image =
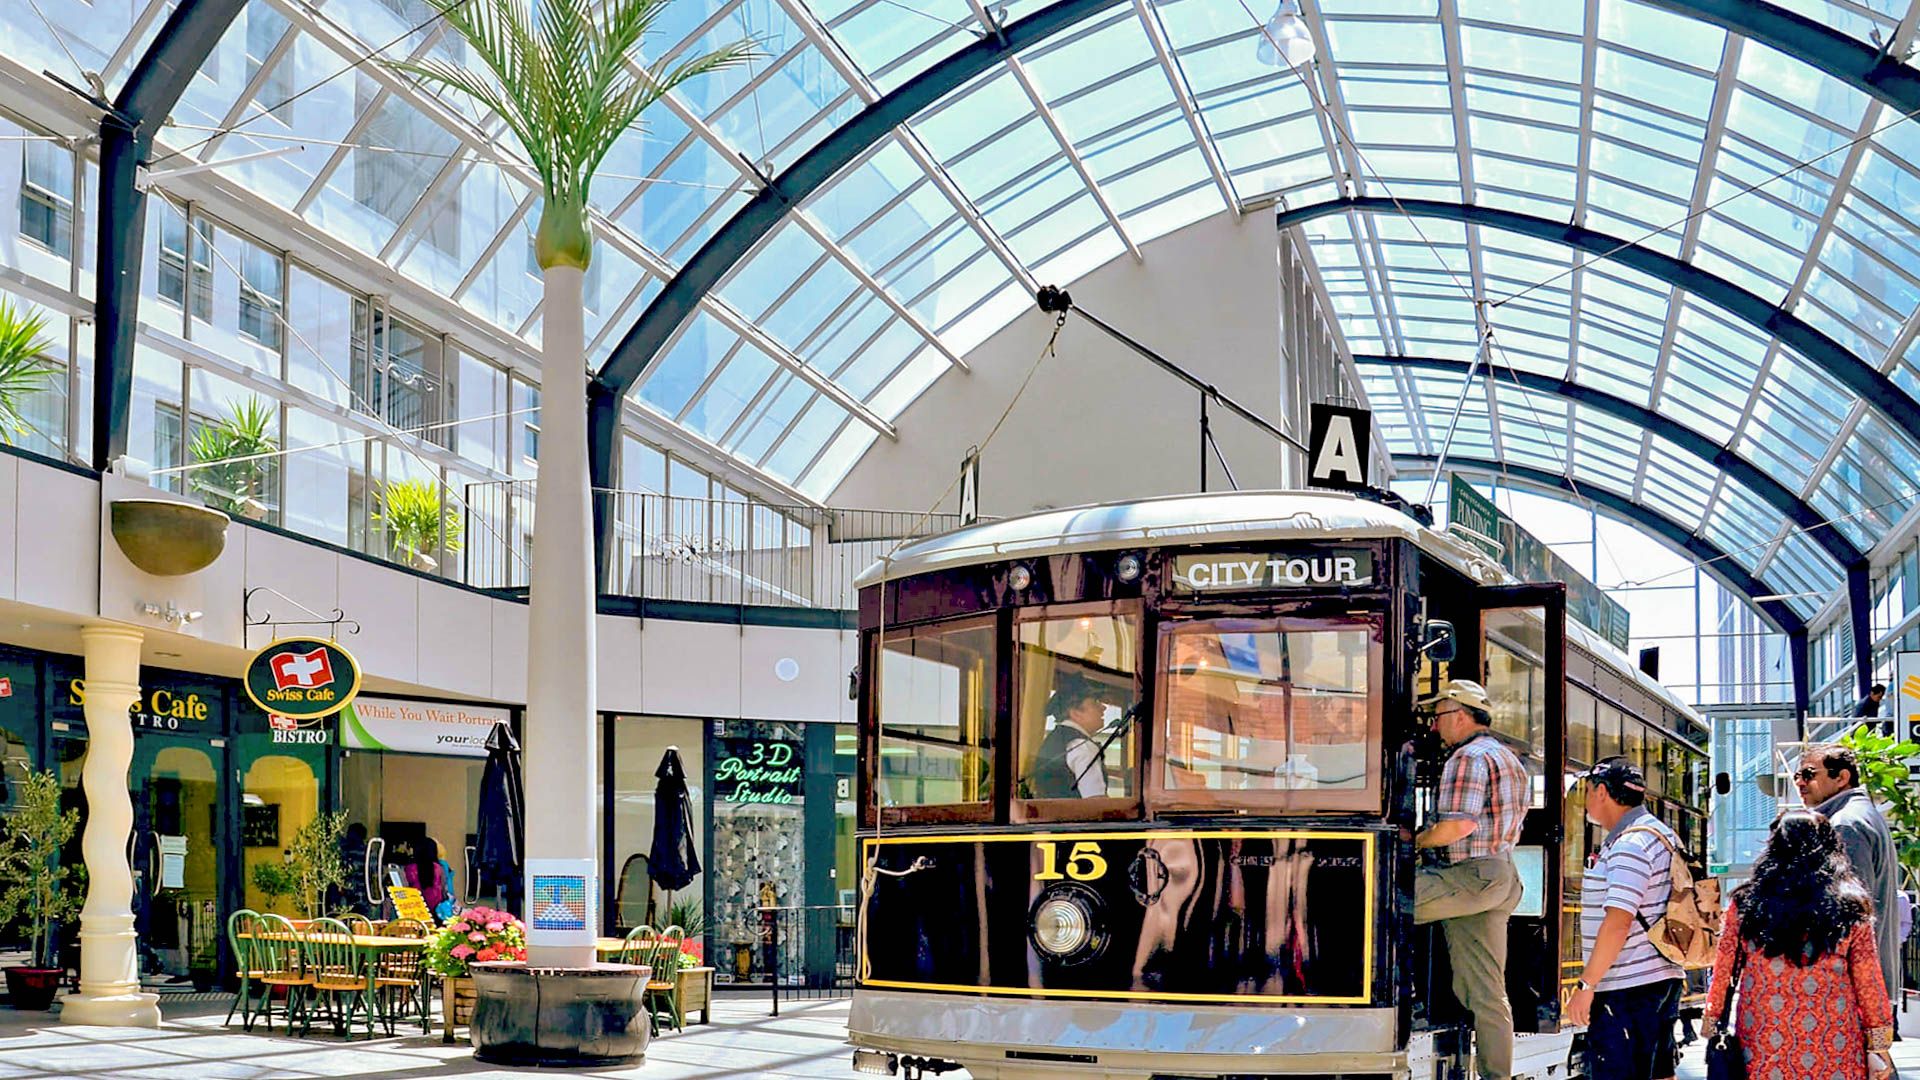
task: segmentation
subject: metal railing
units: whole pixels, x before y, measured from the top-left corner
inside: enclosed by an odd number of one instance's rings
[[[601,590],[607,594],[650,599],[848,610],[856,606],[854,578],[904,539],[928,536],[959,527],[958,515],[784,506],[745,501],[674,497],[631,491],[598,491],[594,495],[613,523],[613,548]],[[526,586],[534,536],[534,480],[474,483],[465,488],[468,584],[511,589]]]
[[[856,939],[856,914],[853,906],[793,906],[757,908],[759,946],[756,966],[763,968],[768,977],[773,1015],[778,1016],[781,998],[825,999],[850,995],[855,975]]]

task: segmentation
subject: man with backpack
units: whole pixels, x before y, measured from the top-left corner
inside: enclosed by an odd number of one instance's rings
[[[1586,963],[1566,1013],[1570,1023],[1586,1026],[1587,1074],[1612,1080],[1660,1080],[1676,1075],[1674,1032],[1684,984],[1684,969],[1655,946],[1654,927],[1666,917],[1674,889],[1673,864],[1680,838],[1645,808],[1646,783],[1642,770],[1622,757],[1603,760],[1585,775],[1587,819],[1607,831],[1605,839],[1591,860],[1582,881],[1582,933]]]

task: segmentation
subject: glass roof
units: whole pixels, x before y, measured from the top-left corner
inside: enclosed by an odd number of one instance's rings
[[[1881,103],[1770,47],[1635,0],[1309,0],[1302,6],[1321,47],[1309,84],[1259,46],[1271,0],[1158,0],[1110,6],[973,79],[889,134],[786,218],[689,317],[632,395],[636,403],[777,481],[822,500],[917,396],[1028,306],[1033,281],[1062,283],[1227,207],[1296,207],[1351,194],[1468,202],[1582,225],[1684,260],[1796,313],[1909,392],[1920,395],[1920,130]],[[1494,228],[1350,213],[1303,226],[1352,352],[1468,360],[1476,349],[1475,300],[1485,300],[1500,363],[1578,382],[1659,412],[1752,460],[1866,547],[1889,527],[1920,482],[1920,448],[1806,357],[1708,302],[1623,266]],[[527,271],[538,198],[514,140],[464,99],[424,91],[365,57],[429,54],[468,63],[427,0],[256,0],[245,7],[160,133],[158,152],[211,162],[280,150],[221,170],[229,179],[533,346],[539,338],[539,282]],[[670,276],[761,187],[865,106],[982,38],[984,20],[1016,21],[1046,6],[1034,0],[983,8],[978,0],[678,0],[667,7],[649,58],[757,36],[765,59],[678,90],[610,154],[592,193],[600,239],[588,291],[591,362],[603,363]],[[1500,385],[1471,394],[1454,452],[1564,471],[1690,522],[1769,581],[1830,588],[1838,571],[1762,501],[1664,441],[1549,396]],[[41,0],[0,10],[0,54],[31,70],[116,90],[176,0]],[[1433,453],[1458,379],[1370,367],[1364,383],[1395,451]],[[1789,0],[1783,5],[1868,44],[1911,43],[1917,0]]]

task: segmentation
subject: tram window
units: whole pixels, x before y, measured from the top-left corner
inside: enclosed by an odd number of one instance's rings
[[[1493,729],[1524,755],[1534,780],[1533,807],[1545,806],[1545,781],[1547,705],[1544,662],[1544,621],[1537,608],[1487,610],[1483,617],[1485,686],[1493,707]]]
[[[1017,773],[1014,790],[1018,799],[1133,799],[1137,796],[1138,754],[1142,739],[1134,708],[1138,700],[1139,614],[1113,605],[1052,609],[1044,617],[1019,621],[1015,628],[1016,651],[1015,696]]]
[[[1166,676],[1159,706],[1162,728],[1158,782],[1168,803],[1176,806],[1257,805],[1279,809],[1371,809],[1378,806],[1379,709],[1370,674],[1380,657],[1372,625],[1298,620],[1219,619],[1172,624],[1162,635],[1161,660]],[[1281,792],[1286,796],[1224,797],[1220,795]]]
[[[1641,768],[1644,774],[1647,770],[1645,728],[1640,721],[1632,717],[1623,717],[1622,729],[1623,735],[1623,748],[1622,753],[1628,761]]]
[[[1646,728],[1645,764],[1644,770],[1650,794],[1665,796],[1674,794],[1668,784],[1668,772],[1666,766],[1666,756],[1661,734],[1652,728]]]
[[[875,786],[881,807],[950,806],[991,802],[996,659],[995,628],[992,621],[975,620],[886,631],[877,706],[881,721]]]
[[[1621,727],[1623,716],[1619,709],[1604,702],[1596,702],[1597,732],[1596,761],[1618,756],[1622,753],[1622,742]]]
[[[1567,726],[1567,756],[1570,762],[1585,765],[1593,765],[1597,760],[1595,756],[1595,702],[1589,693],[1569,683],[1566,694]]]

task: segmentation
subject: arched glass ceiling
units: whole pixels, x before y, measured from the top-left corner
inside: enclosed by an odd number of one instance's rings
[[[949,94],[891,133],[782,222],[687,318],[632,395],[637,402],[779,480],[823,498],[918,394],[1025,307],[1034,281],[1062,282],[1224,208],[1394,193],[1521,210],[1632,238],[1695,217],[1643,241],[1789,308],[1913,393],[1919,393],[1920,133],[1883,104],[1785,53],[1651,4],[1622,0],[1308,0],[1306,12],[1322,46],[1313,86],[1260,60],[1258,34],[1269,0],[1118,0]],[[1308,231],[1353,351],[1461,357],[1474,346],[1471,294],[1495,299],[1556,279],[1492,310],[1498,341],[1514,362],[1628,395],[1737,449],[1867,540],[1920,472],[1915,447],[1803,358],[1697,298],[1609,262],[1577,268],[1567,249],[1486,230],[1375,214],[1322,220]],[[256,0],[243,11],[160,134],[161,150],[214,161],[297,145],[299,150],[221,170],[255,194],[530,345],[539,341],[538,283],[529,271],[530,176],[509,136],[465,102],[425,93],[361,58],[373,50],[464,57],[423,0]],[[1021,0],[986,11],[974,0],[677,0],[662,27],[662,52],[758,35],[768,59],[677,93],[611,155],[594,193],[602,240],[589,290],[592,360],[603,362],[676,269],[764,184],[864,107],[981,39],[986,18],[1017,22],[1048,5]],[[116,90],[174,0],[42,0],[0,9],[0,57],[26,70]],[[1771,541],[1765,560],[1790,560],[1804,544],[1712,480],[1647,466],[1657,451],[1601,422],[1574,424],[1572,457],[1639,492],[1663,485],[1729,530]],[[1912,41],[1915,13],[1903,0],[1796,0],[1791,9],[1899,57]],[[1429,403],[1405,395],[1375,404],[1404,412]],[[1501,437],[1520,447],[1530,437],[1509,423]]]

